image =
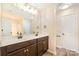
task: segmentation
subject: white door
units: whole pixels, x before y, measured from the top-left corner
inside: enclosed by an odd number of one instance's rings
[[[78,44],[77,39],[77,34],[76,36],[77,32],[77,20],[76,15],[68,15],[64,16],[61,16],[59,20],[60,20],[59,24],[60,23],[59,27],[59,31],[61,38],[59,43],[61,43],[62,48],[64,48],[72,50],[77,50],[78,49],[77,42]],[[57,41],[57,43],[58,43],[58,42]]]

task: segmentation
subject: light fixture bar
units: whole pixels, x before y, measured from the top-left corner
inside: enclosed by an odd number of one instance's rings
[[[19,8],[24,10],[25,11],[26,11],[35,15],[36,13],[37,15],[37,10],[28,4],[27,5],[23,4],[14,4],[15,6]]]

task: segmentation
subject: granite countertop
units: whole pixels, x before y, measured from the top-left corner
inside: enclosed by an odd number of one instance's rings
[[[28,35],[24,35],[22,39],[18,39],[17,37],[5,36],[7,37],[2,37],[0,43],[0,47],[1,47],[13,44],[26,41],[36,39],[41,37],[48,36],[48,34],[44,33],[46,34],[42,33],[44,34],[40,34],[37,36],[33,35],[35,34]]]

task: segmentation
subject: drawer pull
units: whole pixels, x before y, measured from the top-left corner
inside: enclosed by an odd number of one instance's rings
[[[30,50],[27,49],[25,50],[24,51],[24,52],[28,52]]]
[[[27,52],[30,50],[26,49]]]

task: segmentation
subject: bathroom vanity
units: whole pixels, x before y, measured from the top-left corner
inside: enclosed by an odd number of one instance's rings
[[[41,37],[36,36],[36,38],[31,38],[27,39],[27,38],[23,40],[21,39],[17,39],[22,41],[15,41],[16,43],[13,42],[13,43],[10,42],[9,44],[5,43],[6,42],[2,43],[2,46],[0,46],[0,55],[3,56],[39,56],[44,54],[48,49],[48,36],[39,36]],[[11,43],[11,44],[10,45],[10,43]],[[4,44],[4,45],[3,46],[3,44]],[[6,46],[6,44],[7,44],[7,45]]]
[[[45,52],[47,51],[48,47],[48,33],[47,33],[48,31],[44,31],[43,33],[42,28],[43,26],[44,28],[44,30],[47,30],[47,26],[44,24],[42,25],[41,19],[40,15],[41,15],[38,11],[39,11],[38,9],[34,7],[30,4],[25,3],[25,4],[16,4],[18,3],[7,4],[3,3],[5,4],[0,4],[0,7],[4,7],[1,9],[2,14],[0,16],[1,16],[0,23],[0,37],[1,35],[0,42],[0,55],[3,56],[37,56],[41,55]],[[37,13],[35,15],[33,12],[33,14],[18,7],[19,6],[24,5],[26,4],[31,7],[37,11]]]

